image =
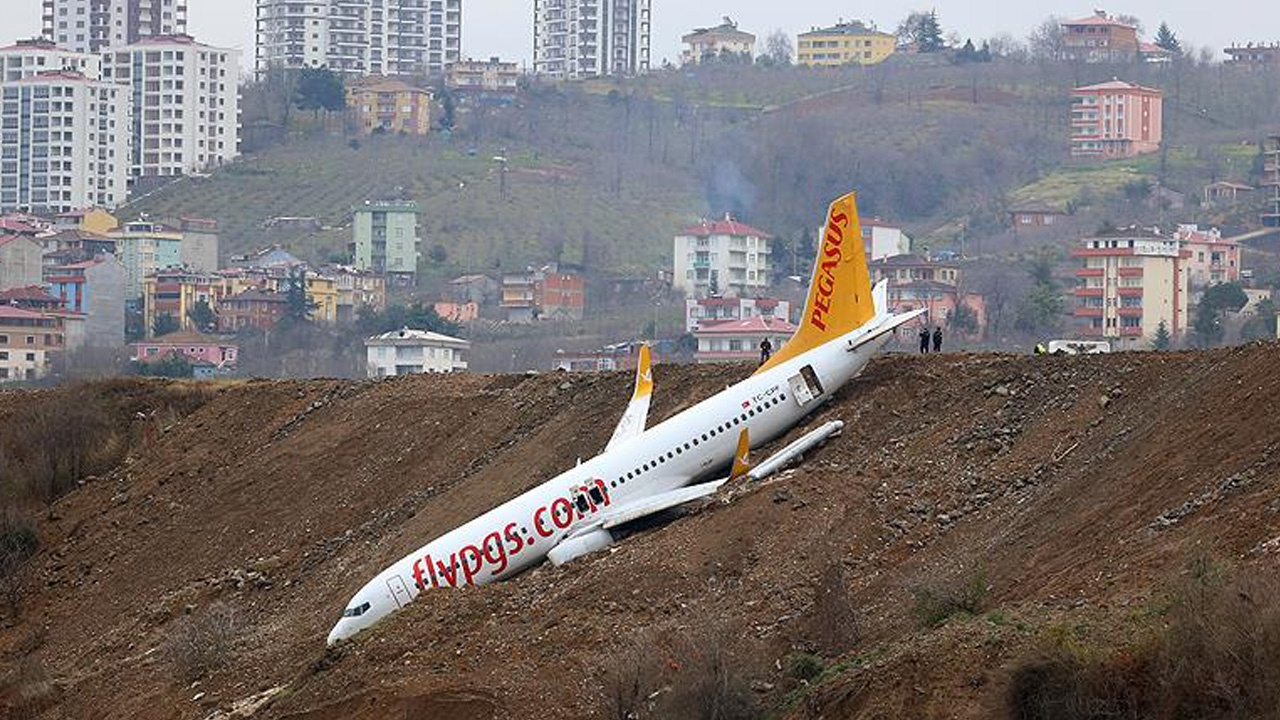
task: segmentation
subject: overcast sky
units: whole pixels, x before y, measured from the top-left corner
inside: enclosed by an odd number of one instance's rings
[[[1076,0],[880,0],[875,3],[854,3],[826,0],[651,0],[654,28],[651,51],[656,65],[679,56],[681,35],[694,27],[718,24],[721,15],[731,14],[743,29],[762,37],[778,27],[792,34],[851,17],[876,23],[882,28],[892,29],[911,9],[936,7],[944,30],[977,39],[1007,32],[1020,38],[1051,13],[1081,18],[1101,3]],[[1162,20],[1168,22],[1185,44],[1213,47],[1216,51],[1233,42],[1280,41],[1280,3],[1276,0],[1221,0],[1208,4],[1200,0],[1125,0],[1124,4],[1107,5],[1109,12],[1140,16],[1150,37]],[[528,63],[531,55],[532,0],[463,0],[463,54],[478,58],[496,56]],[[245,52],[245,67],[252,65],[255,0],[188,0],[190,33],[208,44],[241,48]],[[5,19],[0,37],[5,42],[40,32],[40,0],[0,0]]]

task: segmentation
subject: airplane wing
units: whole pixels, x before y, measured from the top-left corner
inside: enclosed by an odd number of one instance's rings
[[[627,440],[639,435],[645,430],[653,385],[650,352],[647,345],[641,345],[635,384],[632,398],[606,447],[607,451]]]

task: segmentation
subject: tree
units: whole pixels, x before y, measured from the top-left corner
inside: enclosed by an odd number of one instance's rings
[[[441,85],[437,90],[437,95],[440,99],[442,108],[442,114],[440,122],[441,127],[446,130],[453,130],[456,125],[456,99],[453,93],[447,86]]]
[[[341,111],[346,109],[346,94],[343,79],[327,67],[303,68],[299,71],[295,92],[295,102],[299,109],[312,111],[318,115],[322,111]]]
[[[194,306],[189,309],[187,314],[188,318],[197,330],[204,332],[210,331],[216,328],[217,322],[217,316],[206,300],[199,300]]]
[[[1029,51],[1033,59],[1043,61],[1057,60],[1061,57],[1064,35],[1060,19],[1055,16],[1050,16],[1032,31],[1028,38]]]
[[[1058,330],[1065,307],[1065,302],[1056,279],[1053,275],[1054,257],[1048,253],[1039,253],[1028,266],[1028,273],[1035,284],[1023,299],[1017,310],[1016,327],[1029,334],[1039,334],[1045,332],[1054,332]]]
[[[428,252],[428,256],[431,262],[438,265],[443,264],[448,260],[448,254],[446,248],[439,244],[434,244]]]
[[[1155,44],[1159,47],[1175,55],[1182,55],[1182,50],[1181,45],[1176,35],[1171,29],[1166,22],[1162,22],[1158,30],[1155,40]]]
[[[459,336],[463,330],[460,324],[441,317],[432,306],[419,303],[409,305],[390,305],[381,314],[367,306],[362,306],[357,312],[357,328],[364,336],[371,336],[406,328],[430,331],[452,336]]]
[[[789,35],[781,29],[775,29],[765,40],[765,53],[760,57],[765,64],[776,66],[787,66],[792,63],[793,55],[793,46]]]
[[[158,361],[148,363],[139,361],[135,366],[135,373],[145,376],[173,378],[189,378],[193,376],[193,365],[186,356],[177,350],[173,350],[165,357]]]
[[[919,53],[930,53],[937,52],[945,48],[942,29],[935,10],[929,12],[913,11],[899,26],[897,32],[900,41],[904,40],[914,44]]]
[[[177,318],[173,315],[168,313],[158,315],[154,320],[152,329],[154,337],[160,337],[171,333],[176,332],[180,329],[180,324]]]
[[[315,308],[315,304],[307,295],[307,272],[305,268],[300,267],[290,272],[283,285],[283,292],[286,301],[285,312],[283,320],[297,324],[302,324],[310,322],[312,313]]]
[[[1170,349],[1172,345],[1172,336],[1164,320],[1161,320],[1159,324],[1154,338],[1152,342],[1152,348],[1157,351],[1164,351]]]
[[[1245,323],[1241,330],[1241,338],[1249,341],[1258,340],[1276,340],[1277,326],[1277,305],[1272,299],[1265,299],[1258,303],[1255,314]]]
[[[1139,36],[1144,35],[1144,25],[1140,18],[1131,14],[1117,14],[1114,18],[1115,21],[1135,28]]]
[[[1193,329],[1202,347],[1211,347],[1221,342],[1224,335],[1222,316],[1226,311],[1238,311],[1248,303],[1248,297],[1237,283],[1220,283],[1205,290],[1197,306]]]

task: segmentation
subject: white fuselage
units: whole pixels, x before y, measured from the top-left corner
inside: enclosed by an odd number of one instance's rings
[[[638,435],[532,489],[432,541],[388,567],[356,593],[327,640],[331,643],[351,636],[413,601],[419,593],[432,589],[484,584],[510,577],[542,561],[553,547],[605,509],[678,488],[718,474],[732,461],[743,425],[748,428],[752,446],[766,443],[791,429],[858,373],[891,336],[893,329],[914,315],[881,316],[865,326],[758,375],[752,376]]]

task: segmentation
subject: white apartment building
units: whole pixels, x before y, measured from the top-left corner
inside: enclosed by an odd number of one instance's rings
[[[428,331],[405,328],[366,339],[368,377],[383,377],[412,374],[465,372],[469,366],[465,357],[471,345],[468,341]]]
[[[98,80],[101,76],[101,58],[93,53],[81,53],[60,48],[51,41],[42,39],[22,40],[13,45],[0,48],[0,81],[13,81],[45,72],[62,71],[77,72],[92,80]]]
[[[711,296],[741,297],[760,293],[770,286],[771,260],[770,234],[741,223],[726,215],[723,220],[703,222],[683,231],[674,237],[674,268],[673,285],[691,297],[699,298]]]
[[[608,75],[628,76],[646,73],[650,68],[650,47],[651,19],[650,0],[534,0],[534,73],[561,79],[576,79]]]
[[[458,61],[461,55],[462,0],[257,0],[257,35],[256,68],[260,77],[271,67],[293,68],[326,66],[335,71],[350,75],[441,76],[448,64]]]
[[[134,43],[151,36],[186,34],[188,0],[43,0],[43,35],[64,48],[84,53],[97,53],[107,48]]]
[[[239,156],[239,51],[203,45],[186,36],[152,37],[137,43],[110,49],[103,54],[103,79],[129,88],[132,101],[132,143],[131,174],[133,178],[182,175],[221,165]]]
[[[0,83],[0,212],[22,211],[55,214],[88,207],[114,207],[126,201],[130,142],[129,104],[124,89],[68,71],[54,71]]]

